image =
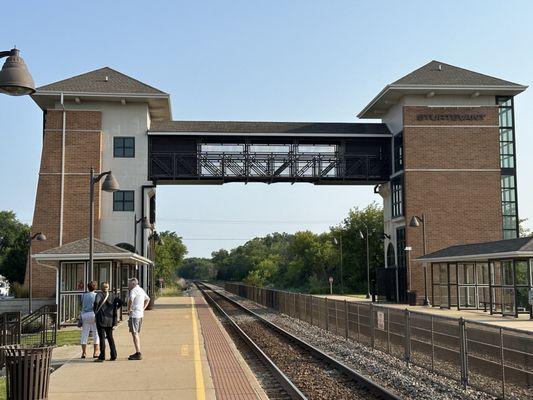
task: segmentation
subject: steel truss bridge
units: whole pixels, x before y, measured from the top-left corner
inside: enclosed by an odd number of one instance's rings
[[[375,184],[389,181],[391,173],[391,146],[392,136],[387,131],[383,134],[369,136],[362,134],[346,137],[330,134],[306,136],[301,134],[278,136],[272,135],[261,137],[250,135],[208,135],[201,133],[194,135],[149,133],[149,179],[158,184],[200,183],[253,182],[275,183],[280,182],[307,182],[317,184]]]

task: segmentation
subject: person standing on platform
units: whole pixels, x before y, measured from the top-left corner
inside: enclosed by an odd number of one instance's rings
[[[128,306],[129,318],[128,322],[129,330],[132,335],[133,342],[136,352],[128,357],[129,360],[141,360],[142,358],[140,340],[140,333],[145,310],[151,300],[142,287],[140,287],[136,278],[131,278],[128,282],[129,291]]]
[[[122,306],[123,302],[119,298],[109,291],[109,285],[106,281],[101,284],[101,292],[97,294],[94,306],[94,309],[97,328],[100,341],[100,355],[94,362],[101,362],[105,361],[105,354],[106,348],[105,341],[107,338],[110,350],[110,361],[115,361],[117,357],[116,347],[113,336],[113,330],[117,323],[117,309]]]
[[[94,281],[90,281],[87,286],[88,291],[83,294],[81,298],[81,320],[82,324],[81,341],[82,353],[81,358],[86,358],[86,350],[89,334],[91,331],[94,345],[93,354],[93,358],[97,358],[98,356],[99,338],[96,327],[94,307],[96,296],[97,283]]]

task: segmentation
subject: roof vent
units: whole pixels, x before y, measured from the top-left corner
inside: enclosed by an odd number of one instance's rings
[[[442,64],[439,64],[438,66],[438,70],[441,71],[442,71]]]
[[[106,83],[107,82],[109,81],[109,77],[107,76],[106,75],[104,79]],[[440,70],[440,65],[439,68]]]

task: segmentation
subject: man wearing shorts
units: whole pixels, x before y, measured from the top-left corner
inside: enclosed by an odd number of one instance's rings
[[[141,360],[142,358],[140,344],[140,334],[144,312],[150,301],[149,297],[143,289],[138,285],[138,281],[135,277],[128,280],[129,293],[128,304],[129,319],[128,321],[129,331],[131,332],[135,349],[135,353],[128,357],[129,360]]]

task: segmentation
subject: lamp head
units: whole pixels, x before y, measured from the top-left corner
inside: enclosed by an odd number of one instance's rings
[[[420,225],[420,221],[418,217],[417,216],[413,216],[410,221],[409,226],[412,227],[419,227]]]
[[[153,227],[151,223],[149,221],[147,217],[143,217],[141,223],[142,229],[152,229]]]
[[[33,94],[35,91],[35,84],[31,75],[28,70],[24,61],[20,56],[18,49],[12,49],[10,55],[5,62],[0,73],[0,93],[2,93],[13,96],[19,96]]]
[[[106,177],[102,185],[102,190],[108,192],[114,192],[119,190],[119,185],[117,181],[114,177],[110,171],[106,176]]]
[[[46,235],[41,232],[37,233],[34,237],[34,240],[39,241],[46,241],[47,239]]]

